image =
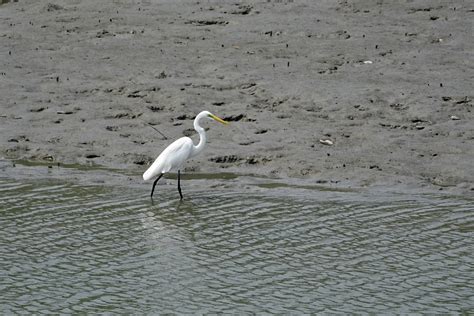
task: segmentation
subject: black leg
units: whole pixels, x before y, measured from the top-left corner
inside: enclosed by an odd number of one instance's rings
[[[180,170],[178,170],[178,189],[180,196],[180,197],[182,201],[183,197],[181,190],[180,183]]]
[[[158,181],[163,175],[163,173],[161,173],[158,178],[154,181],[151,193],[151,199],[153,199],[153,195],[155,188],[156,185]]]

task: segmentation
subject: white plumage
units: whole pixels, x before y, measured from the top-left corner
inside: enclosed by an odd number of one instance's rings
[[[204,148],[206,141],[206,134],[204,129],[200,125],[200,120],[204,118],[213,119],[223,124],[227,124],[229,123],[207,111],[203,111],[197,115],[194,121],[194,127],[201,137],[199,143],[195,146],[190,137],[182,137],[172,143],[160,154],[151,166],[147,169],[143,175],[143,179],[146,181],[151,179],[156,176],[159,177],[154,181],[151,193],[151,197],[153,197],[153,193],[157,182],[163,174],[173,170],[178,170],[178,190],[182,199],[180,184],[180,169],[186,160],[200,153]]]
[[[156,176],[162,173],[166,173],[173,169],[179,169],[184,163],[191,155],[194,145],[190,137],[182,137],[175,141],[166,148],[158,157],[150,167],[146,171],[143,175],[143,179],[146,181],[151,179]]]

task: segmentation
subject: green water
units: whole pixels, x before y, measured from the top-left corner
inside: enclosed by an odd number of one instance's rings
[[[147,314],[168,313],[265,313],[294,314],[315,312],[354,313],[404,313],[453,314],[474,312],[474,250],[472,244],[474,228],[473,204],[470,200],[437,196],[387,196],[341,192],[328,193],[314,188],[299,194],[282,193],[281,187],[241,191],[186,185],[184,202],[179,202],[174,185],[161,185],[153,205],[148,198],[149,187],[108,187],[76,184],[66,181],[12,179],[0,177],[0,314],[79,313]]]

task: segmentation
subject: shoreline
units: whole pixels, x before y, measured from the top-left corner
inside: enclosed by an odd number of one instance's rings
[[[261,194],[265,196],[281,196],[322,199],[363,200],[367,199],[385,201],[429,198],[434,196],[461,199],[471,199],[472,195],[457,191],[449,191],[415,185],[409,185],[405,183],[392,186],[379,185],[365,186],[357,186],[354,182],[336,183],[330,183],[305,179],[273,177],[251,174],[220,173],[189,173],[181,175],[183,193],[204,192],[218,190],[225,192],[239,192],[243,194]],[[14,179],[20,183],[26,183],[38,181],[52,183],[66,183],[70,185],[107,187],[112,188],[129,188],[137,192],[142,192],[144,198],[149,198],[152,181],[144,182],[136,172],[122,169],[112,169],[97,165],[62,164],[40,161],[14,160],[0,159],[0,179]],[[173,195],[179,198],[176,188],[177,182],[177,173],[166,173],[160,181],[155,191]]]

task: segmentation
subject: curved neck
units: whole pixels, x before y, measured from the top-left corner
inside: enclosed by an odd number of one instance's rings
[[[197,116],[194,122],[194,129],[199,133],[200,139],[200,140],[197,146],[194,146],[192,154],[192,156],[194,156],[198,154],[203,150],[207,140],[205,130],[199,124],[199,122],[203,116]]]

